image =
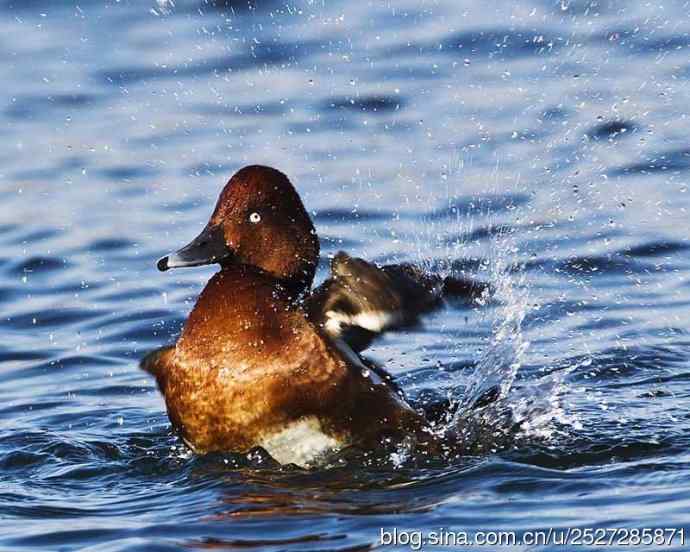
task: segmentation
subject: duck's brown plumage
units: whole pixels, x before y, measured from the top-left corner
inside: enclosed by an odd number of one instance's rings
[[[384,431],[399,433],[413,430],[420,417],[383,383],[376,383],[363,373],[364,367],[355,365],[330,344],[317,328],[307,320],[301,308],[289,299],[272,279],[245,266],[224,269],[212,278],[201,295],[185,326],[174,353],[165,364],[163,381],[166,404],[172,421],[195,449],[203,452],[223,450],[245,451],[260,444],[266,438],[302,418],[314,416],[320,421],[323,431],[343,444],[367,441]]]

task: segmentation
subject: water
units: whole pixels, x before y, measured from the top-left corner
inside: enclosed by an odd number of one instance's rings
[[[550,528],[690,528],[690,413],[690,243],[688,239],[690,5],[686,2],[555,1],[495,2],[217,2],[15,2],[0,2],[0,202],[0,549],[5,550],[179,550],[183,549],[364,550],[379,544],[380,531],[536,530]],[[451,304],[421,327],[387,337],[370,354],[388,366],[415,400],[445,396],[465,404],[493,382],[503,385],[503,397],[487,412],[464,411],[477,446],[471,455],[421,464],[403,453],[382,462],[364,459],[312,472],[275,468],[260,457],[192,456],[172,433],[154,382],[136,366],[143,352],[173,340],[213,268],[157,273],[154,260],[197,235],[227,177],[246,163],[268,163],[286,172],[297,186],[322,236],[323,278],[329,256],[341,249],[378,261],[417,261],[439,271],[453,270],[492,280],[500,296],[484,305]]]

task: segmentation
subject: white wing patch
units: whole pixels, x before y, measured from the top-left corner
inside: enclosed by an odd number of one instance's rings
[[[336,311],[330,310],[325,313],[327,319],[324,325],[327,332],[332,335],[339,336],[342,330],[342,326],[357,326],[363,328],[372,332],[379,333],[392,326],[400,322],[401,315],[397,312],[383,311],[367,311],[352,315]]]
[[[282,464],[295,464],[301,467],[308,467],[315,464],[327,453],[336,451],[342,448],[346,443],[325,434],[317,417],[309,416],[300,419],[288,425],[281,430],[264,437],[259,443],[275,460]]]

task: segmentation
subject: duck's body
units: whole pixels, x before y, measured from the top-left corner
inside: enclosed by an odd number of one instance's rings
[[[422,417],[352,355],[333,345],[320,329],[307,319],[301,305],[270,276],[242,264],[222,271],[213,276],[200,296],[175,347],[155,358],[148,370],[155,372],[165,399],[170,419],[193,449],[200,452],[221,451],[247,451],[260,445],[280,463],[311,464],[326,453],[351,444],[369,445],[384,433],[403,435],[421,429]]]
[[[370,335],[412,319],[406,312],[440,301],[435,279],[416,278],[408,269],[384,270],[359,259],[339,255],[333,263],[333,279],[314,294],[309,294],[318,258],[318,237],[300,199],[285,175],[267,167],[251,166],[241,170],[226,184],[210,221],[200,236],[180,251],[159,261],[160,270],[218,262],[222,268],[206,285],[188,319],[176,344],[151,353],[142,362],[142,367],[154,375],[165,400],[170,420],[191,448],[199,452],[222,451],[245,452],[261,446],[279,462],[310,466],[328,453],[352,445],[373,449],[386,437],[398,439],[408,436],[424,442],[432,439],[425,430],[425,416],[412,409],[381,369],[365,365],[350,345],[360,351],[372,338],[353,340],[344,329],[356,327]],[[365,296],[353,301],[352,293]]]

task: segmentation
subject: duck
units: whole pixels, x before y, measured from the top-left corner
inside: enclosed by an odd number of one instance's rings
[[[341,252],[332,258],[329,278],[312,290],[321,250],[316,229],[294,186],[283,172],[267,166],[251,165],[238,170],[224,186],[206,227],[189,244],[157,261],[159,271],[212,264],[221,267],[206,284],[174,344],[152,351],[141,360],[141,368],[155,377],[173,428],[195,453],[225,452],[244,453],[261,448],[280,464],[315,467],[352,445],[369,451],[385,442],[414,441],[416,447],[435,446],[436,435],[429,429],[429,418],[412,406],[389,372],[359,354],[383,333],[418,323],[421,315],[439,307],[446,294],[470,298],[488,293],[486,284],[462,279],[432,275],[411,264],[381,266]]]

